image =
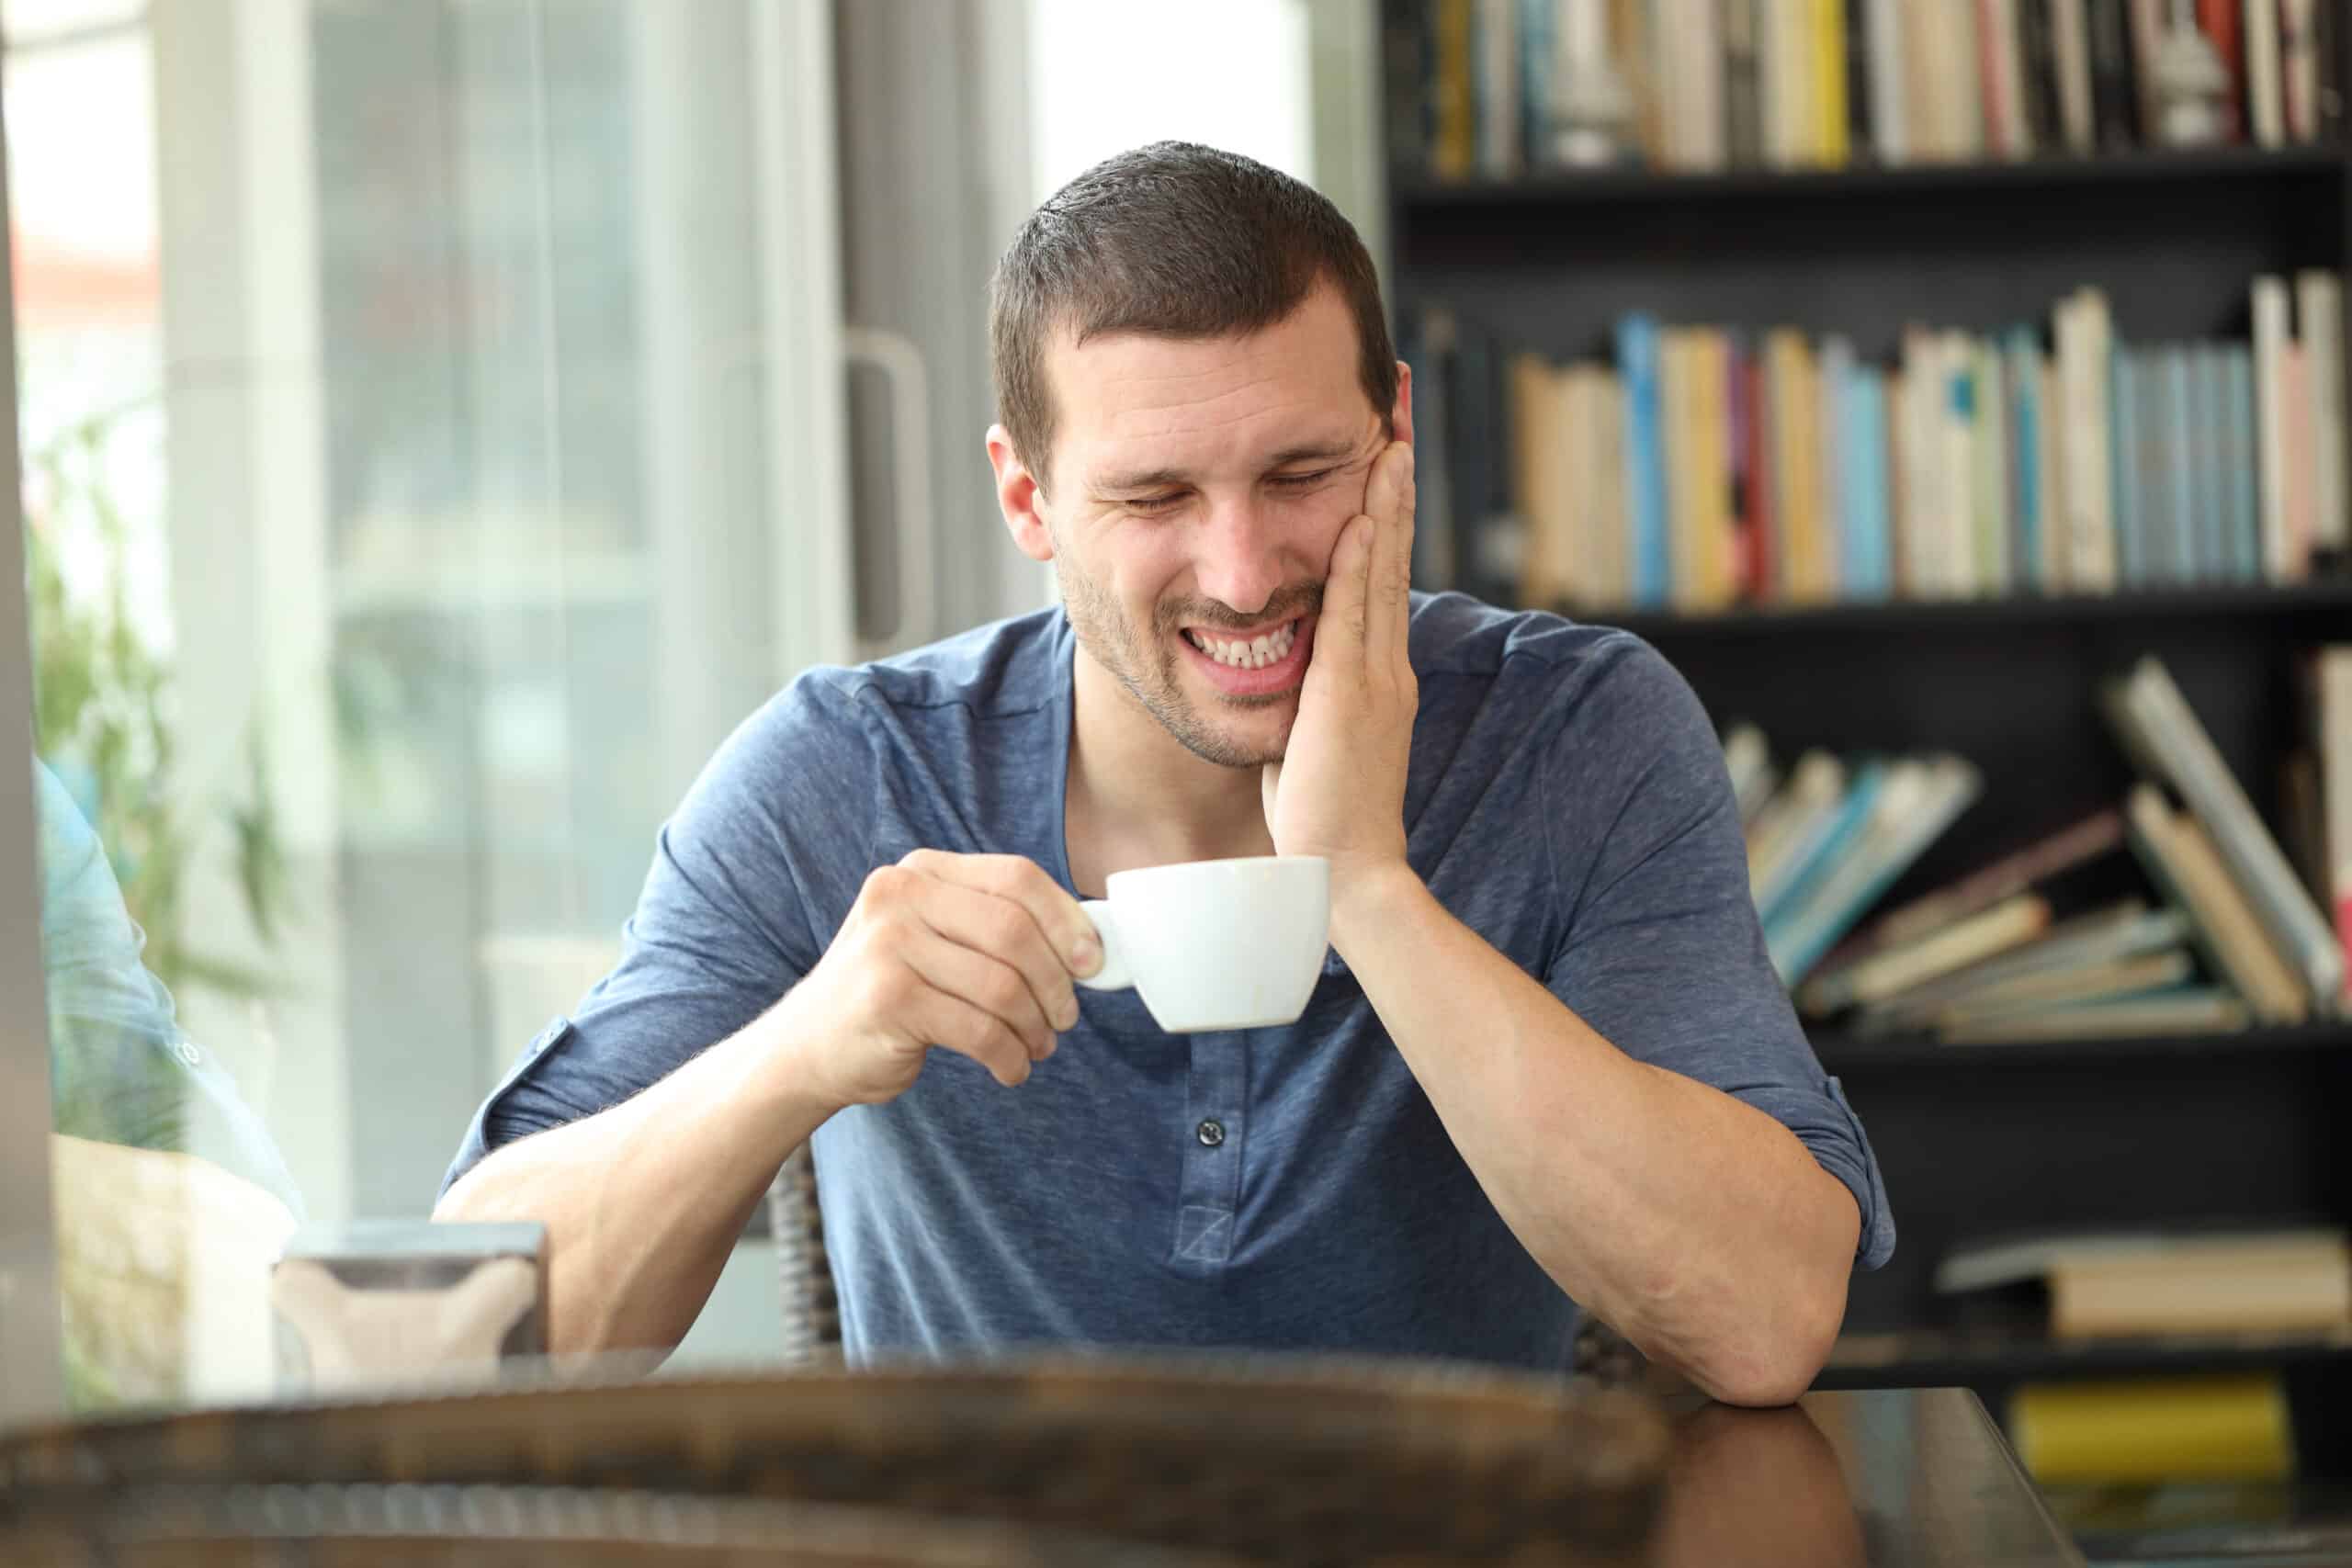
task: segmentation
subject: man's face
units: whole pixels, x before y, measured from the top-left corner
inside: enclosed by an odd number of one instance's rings
[[[1359,383],[1357,334],[1340,294],[1319,288],[1285,321],[1253,335],[1187,342],[1133,334],[1051,346],[1046,367],[1059,421],[1046,494],[1032,492],[1080,647],[1158,723],[1200,758],[1229,767],[1253,767],[1282,757],[1295,718],[1329,559],[1340,528],[1363,508],[1369,468],[1388,435]],[[1044,542],[1025,536],[1023,546],[1038,554]]]

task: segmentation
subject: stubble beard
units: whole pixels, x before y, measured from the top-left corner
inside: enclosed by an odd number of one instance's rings
[[[1067,613],[1080,644],[1173,738],[1191,753],[1217,766],[1252,770],[1283,759],[1295,715],[1285,721],[1271,747],[1253,746],[1217,729],[1183,691],[1178,668],[1179,655],[1168,646],[1170,638],[1182,635],[1177,618],[1156,629],[1165,634],[1148,641],[1138,637],[1130,618],[1090,576],[1062,558],[1056,566]],[[1261,711],[1295,704],[1296,692],[1258,696],[1218,698],[1222,705],[1236,712]]]

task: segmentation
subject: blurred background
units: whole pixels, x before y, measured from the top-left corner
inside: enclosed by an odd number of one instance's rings
[[[1895,1264],[1863,1280],[1824,1386],[1975,1386],[2099,1554],[2125,1561],[2147,1535],[2350,1517],[2344,1392],[2352,1356],[2343,959],[2352,942],[2352,669],[2341,285],[2352,236],[2341,96],[2352,32],[2334,0],[7,0],[0,6],[25,557],[51,1088],[0,1132],[51,1149],[69,1406],[84,1412],[253,1396],[271,1382],[265,1317],[221,1279],[307,1221],[422,1217],[469,1116],[526,1042],[610,965],[662,819],[730,728],[808,664],[875,658],[1050,602],[1051,581],[1006,540],[987,482],[986,276],[1023,215],[1102,156],[1167,135],[1241,151],[1317,186],[1353,220],[1383,268],[1424,447],[1416,582],[1631,626],[1677,661],[1723,728],[1772,953],[1881,1154],[1902,1236]],[[754,1227],[674,1366],[760,1362],[781,1353],[774,1242]],[[163,1176],[126,1152],[198,1161],[238,1183],[202,1213],[142,1198]]]

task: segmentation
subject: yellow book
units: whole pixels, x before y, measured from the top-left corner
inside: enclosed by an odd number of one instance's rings
[[[1777,587],[1781,597],[1793,603],[1819,602],[1826,595],[1826,551],[1824,535],[1818,456],[1817,387],[1811,347],[1795,329],[1777,329],[1767,335],[1765,350],[1771,426]]]
[[[2023,1386],[2008,1404],[2008,1432],[2019,1459],[2040,1484],[2212,1481],[2276,1481],[2291,1477],[2296,1461],[2287,1397],[2280,1379],[2267,1373],[2241,1376],[2157,1379]]]
[[[1518,354],[1510,363],[1512,475],[1514,498],[1522,528],[1520,581],[1520,603],[1529,607],[1547,607],[1558,598],[1558,578],[1555,561],[1556,521],[1553,513],[1560,500],[1555,471],[1562,446],[1557,434],[1551,367],[1538,355]]]
[[[1666,508],[1669,562],[1668,602],[1680,611],[1702,608],[1702,581],[1698,554],[1700,533],[1697,522],[1698,491],[1692,412],[1693,358],[1690,329],[1667,328],[1660,333],[1659,377],[1662,434],[1665,441]]]
[[[1434,130],[1431,151],[1431,165],[1441,179],[1467,180],[1475,171],[1477,152],[1473,64],[1475,0],[1437,0],[1433,68]]]
[[[1830,168],[1842,168],[1849,161],[1846,32],[1846,6],[1863,0],[1813,0],[1809,16],[1814,88],[1812,101],[1815,115],[1813,139],[1818,162]]]

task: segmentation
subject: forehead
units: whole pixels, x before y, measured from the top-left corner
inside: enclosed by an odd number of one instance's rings
[[[1046,367],[1057,411],[1054,469],[1083,482],[1140,468],[1172,468],[1203,475],[1240,468],[1303,440],[1361,437],[1376,420],[1358,377],[1358,342],[1351,318],[1335,291],[1320,288],[1285,319],[1256,333],[1186,341],[1137,333],[1105,334],[1079,346],[1062,333],[1046,351]]]

